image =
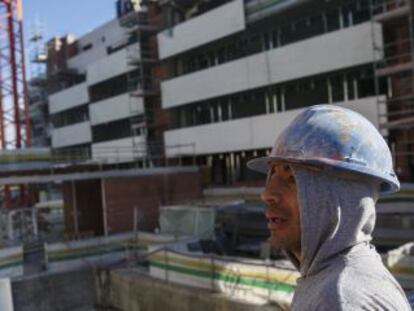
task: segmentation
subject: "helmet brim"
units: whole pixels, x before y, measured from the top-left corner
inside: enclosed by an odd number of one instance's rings
[[[273,156],[264,156],[266,157],[261,157],[253,159],[247,162],[247,167],[252,170],[260,173],[267,174],[269,167],[270,162],[274,162],[304,166],[310,169],[314,169],[321,166],[322,163],[316,160],[310,160],[304,161],[300,159],[293,158],[289,158]]]
[[[266,156],[265,157],[261,157],[253,159],[247,162],[247,167],[252,170],[260,173],[267,174],[268,168],[269,168],[269,164],[272,160],[276,160],[275,159],[274,157]]]
[[[318,167],[327,169],[331,172],[341,172],[345,173],[353,172],[360,176],[365,176],[379,180],[380,184],[380,190],[381,194],[385,194],[397,192],[400,188],[400,184],[396,176],[391,180],[380,175],[366,167],[360,167],[359,170],[355,170],[354,167],[345,161],[333,161],[329,159],[308,159],[303,161],[296,159],[287,159],[282,157],[268,156],[253,159],[247,162],[247,167],[252,170],[260,173],[267,174],[269,167],[269,163],[274,162],[289,163],[294,165],[307,166],[309,169]],[[335,167],[331,165],[335,163]]]

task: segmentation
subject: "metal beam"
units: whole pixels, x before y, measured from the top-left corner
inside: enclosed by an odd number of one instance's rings
[[[141,176],[160,175],[178,173],[193,173],[198,172],[199,168],[195,166],[189,166],[187,167],[166,167],[158,168],[114,170],[91,172],[85,172],[61,174],[39,175],[18,176],[4,177],[0,178],[0,185],[27,184],[35,184],[70,181],[77,180],[87,180],[105,178],[130,177]]]

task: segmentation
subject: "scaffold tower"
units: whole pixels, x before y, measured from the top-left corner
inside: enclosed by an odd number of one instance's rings
[[[31,143],[29,118],[28,113],[28,100],[26,78],[23,33],[23,12],[21,0],[0,0],[0,141],[2,150],[12,150],[30,147]],[[27,205],[28,196],[26,187],[19,185],[19,190],[16,196],[16,202],[18,206]],[[9,186],[4,188],[4,206],[9,207],[11,203]]]

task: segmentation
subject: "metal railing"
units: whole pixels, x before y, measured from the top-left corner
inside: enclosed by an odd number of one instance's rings
[[[195,164],[196,143],[174,145],[170,146],[156,145],[151,145],[143,143],[138,143],[134,146],[108,147],[93,147],[91,152],[86,152],[82,150],[69,150],[59,154],[52,154],[50,158],[51,165],[72,164],[96,164],[100,166],[107,164],[117,164],[140,161],[143,165],[147,164],[149,166],[167,166],[173,163],[177,165],[182,165],[184,159],[191,159],[192,164]],[[158,155],[149,155],[149,148],[153,149],[155,148],[159,150]]]
[[[387,13],[395,10],[398,9],[409,7],[409,1],[407,0],[381,0],[383,1],[378,1],[375,3],[373,5],[372,11],[375,15]]]

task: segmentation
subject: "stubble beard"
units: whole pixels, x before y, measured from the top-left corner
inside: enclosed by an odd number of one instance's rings
[[[273,249],[282,250],[286,251],[291,252],[297,251],[300,247],[300,241],[298,241],[292,236],[288,236],[282,237],[276,232],[274,232],[270,231],[270,236],[268,240]]]

